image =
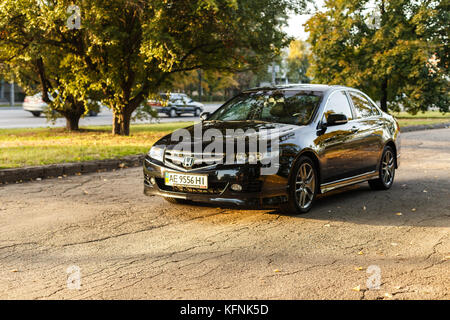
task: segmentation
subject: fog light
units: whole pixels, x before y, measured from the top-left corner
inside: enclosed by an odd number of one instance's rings
[[[231,187],[232,190],[235,191],[242,191],[242,186],[238,184],[232,184]]]
[[[153,186],[156,182],[156,181],[154,177],[152,177],[150,178],[150,182]]]

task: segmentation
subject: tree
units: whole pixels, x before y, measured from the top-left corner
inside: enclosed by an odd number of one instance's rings
[[[66,129],[71,130],[78,130],[79,119],[89,111],[98,107],[89,98],[89,94],[87,78],[75,77],[73,73],[79,71],[72,68],[76,56],[72,54],[79,43],[80,33],[69,29],[67,25],[67,9],[69,1],[47,2],[27,0],[15,1],[3,1],[0,7],[0,72],[7,77],[13,77],[29,95],[41,91],[43,99],[50,107],[49,117],[56,117],[56,112],[66,117]]]
[[[347,85],[360,88],[378,100],[384,112],[388,110],[388,103],[394,107],[402,104],[408,111],[413,113],[433,107],[437,107],[443,112],[448,111],[449,100],[448,85],[448,6],[441,1],[373,0],[328,0],[325,5],[326,11],[315,14],[307,23],[307,31],[311,32],[308,40],[311,45],[311,74],[316,82]]]
[[[114,114],[113,133],[128,136],[131,113],[148,97],[156,94],[170,82],[173,74],[199,69],[205,70],[238,71],[262,64],[278,53],[280,48],[287,44],[289,39],[280,27],[284,22],[283,17],[287,10],[298,10],[303,4],[303,0],[292,1],[284,0],[224,0],[124,1],[86,1],[81,4],[82,22],[85,42],[84,51],[80,58],[80,68],[88,70],[83,74],[91,77],[92,90],[101,92],[103,96],[102,101],[112,109]]]
[[[289,46],[289,53],[287,59],[287,75],[290,82],[299,83],[309,83],[310,81],[306,74],[309,66],[307,45],[304,41],[300,40],[292,40]]]

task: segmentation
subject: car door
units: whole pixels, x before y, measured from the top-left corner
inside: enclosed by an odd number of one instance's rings
[[[175,104],[177,114],[181,114],[185,112],[185,103],[183,99],[183,97],[179,96],[175,96],[174,99],[174,106]]]
[[[358,145],[355,136],[357,129],[353,121],[353,114],[351,106],[345,91],[341,90],[332,93],[327,102],[322,117],[321,122],[326,123],[328,114],[343,114],[347,116],[348,122],[344,124],[331,126],[327,126],[324,132],[318,136],[315,142],[319,146],[322,166],[322,183],[327,183],[351,177],[357,174],[360,165],[357,156]]]
[[[190,113],[194,112],[195,107],[194,102],[192,99],[186,96],[184,97],[183,97],[185,105],[185,112],[190,112]]]
[[[382,121],[380,121],[380,112],[366,96],[357,91],[350,90],[348,93],[351,99],[355,114],[356,119],[355,122],[359,129],[355,138],[359,143],[358,151],[357,151],[360,164],[359,174],[369,173],[375,171],[384,146],[383,143],[383,134]]]

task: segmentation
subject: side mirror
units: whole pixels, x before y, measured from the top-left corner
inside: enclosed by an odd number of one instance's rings
[[[210,114],[209,112],[202,112],[200,115],[200,119],[203,121],[205,121],[209,118]]]
[[[346,115],[342,114],[329,114],[327,118],[327,122],[326,125],[328,126],[332,126],[344,124],[348,122]]]

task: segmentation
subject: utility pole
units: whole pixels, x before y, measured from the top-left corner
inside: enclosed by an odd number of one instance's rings
[[[4,99],[4,81],[3,78],[0,82],[0,99]]]
[[[198,84],[198,88],[199,100],[201,103],[202,99],[202,74],[200,69],[197,70],[198,76],[198,80],[199,80]]]
[[[11,107],[13,107],[15,103],[14,98],[14,83],[15,82],[11,81],[10,94],[10,103]]]
[[[276,73],[275,62],[272,62],[272,85],[276,85]]]

